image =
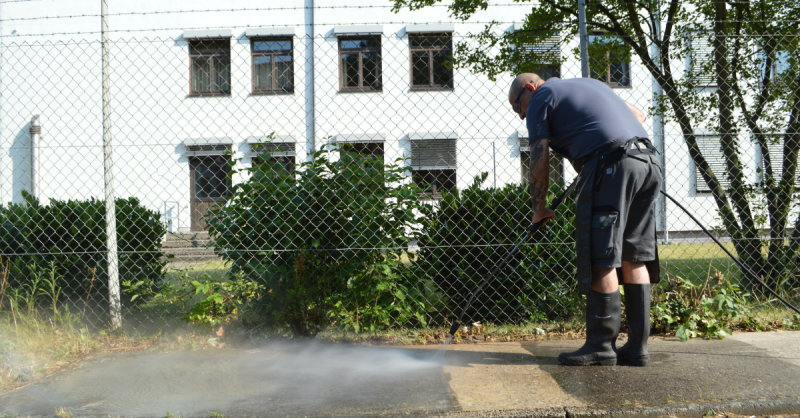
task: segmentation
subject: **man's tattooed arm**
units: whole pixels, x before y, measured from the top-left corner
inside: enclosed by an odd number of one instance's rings
[[[530,170],[528,176],[530,194],[533,202],[534,222],[537,222],[543,218],[552,218],[551,212],[546,207],[546,199],[549,188],[549,139],[542,139],[530,144],[530,157],[529,166]]]

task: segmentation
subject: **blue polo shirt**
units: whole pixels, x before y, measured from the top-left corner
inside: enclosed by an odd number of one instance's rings
[[[572,160],[576,160],[609,143],[629,140],[634,137],[649,138],[648,133],[635,117],[625,102],[609,87],[603,82],[589,78],[560,79],[551,77],[535,92],[527,109],[526,117],[530,143],[547,138],[552,149]]]

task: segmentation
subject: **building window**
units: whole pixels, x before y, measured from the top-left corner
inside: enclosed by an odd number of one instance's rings
[[[769,68],[767,66],[767,55],[765,52],[763,47],[759,45],[757,48],[756,69],[758,73],[759,81],[759,87],[764,88],[762,83],[767,73],[767,68],[769,71],[769,78],[771,82],[776,82],[779,78],[787,73],[791,67],[790,58],[790,54],[786,51],[774,51],[771,58]]]
[[[453,89],[453,71],[450,65],[450,59],[452,55],[452,34],[448,33],[439,34],[409,34],[411,73],[411,89]]]
[[[253,81],[252,79],[253,93],[293,93],[294,89],[293,52],[293,38],[257,38],[251,40],[252,67]]]
[[[206,222],[206,218],[208,210],[219,204],[224,203],[230,194],[231,188],[229,157],[221,155],[209,155],[205,156],[196,156],[189,157],[190,167],[190,191],[191,231],[198,231],[208,230],[209,226]]]
[[[345,143],[339,144],[340,149],[347,152],[353,152],[364,158],[376,161],[378,160],[383,161],[384,157],[384,142],[362,142],[360,143]]]
[[[776,184],[782,180],[783,172],[784,144],[784,134],[767,134],[766,137],[773,177]],[[766,169],[766,161],[761,151],[761,147],[756,144],[757,168],[757,182],[762,184],[764,177],[764,173]],[[795,175],[794,190],[800,190],[800,169],[797,169]]]
[[[295,143],[260,143],[251,145],[252,151],[254,151],[257,155],[252,158],[253,165],[259,165],[264,164],[265,161],[262,155],[265,153],[269,153],[269,157],[272,162],[277,163],[289,172],[295,173],[296,158]]]
[[[189,44],[191,65],[190,72],[190,94],[195,95],[229,95],[231,90],[230,55],[230,41],[226,39],[192,40]]]
[[[340,85],[340,91],[382,91],[381,36],[371,36],[369,37],[343,37],[339,39]]]
[[[562,61],[561,50],[561,39],[558,35],[548,38],[535,39],[532,41],[522,33],[520,38],[519,51],[519,61],[525,63],[519,68],[517,72],[531,72],[535,73],[544,80],[554,77],[561,78],[560,67],[560,62]]]
[[[730,182],[727,175],[727,167],[724,155],[721,149],[720,136],[704,135],[696,135],[696,140],[699,150],[719,182],[723,189],[727,190],[730,186]],[[692,163],[694,167],[695,189],[697,193],[709,193],[712,191],[703,178],[699,169],[696,164]]]
[[[689,55],[687,69],[687,75],[692,81],[695,87],[703,88],[712,87],[717,87],[714,51],[713,45],[707,35],[694,33],[689,42]]]
[[[436,198],[441,197],[442,191],[453,191],[456,187],[456,171],[457,167],[456,150],[456,139],[424,139],[411,141],[411,165],[413,182],[421,188],[424,195]]]
[[[612,87],[631,87],[630,66],[630,53],[628,49],[621,40],[615,37],[598,34],[590,36],[589,55],[589,62],[591,77],[604,82]]]
[[[549,176],[551,184],[558,184],[563,183],[565,178],[564,173],[564,159],[557,156],[551,152],[550,155],[550,167]],[[527,146],[521,148],[520,154],[521,164],[521,182],[523,185],[527,185],[528,181],[530,162],[530,154],[529,147]]]
[[[436,198],[441,198],[443,190],[450,192],[456,189],[456,170],[448,169],[443,170],[415,170],[413,173],[413,182],[421,188],[424,195]]]

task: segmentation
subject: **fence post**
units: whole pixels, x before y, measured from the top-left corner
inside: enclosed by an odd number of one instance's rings
[[[586,23],[586,13],[585,0],[578,0],[579,16],[578,14],[579,24],[580,47],[581,65],[582,78],[589,78],[588,37]]]
[[[122,324],[118,264],[118,256],[113,172],[111,121],[109,59],[108,36],[108,21],[107,0],[100,0],[101,4],[102,94],[103,140],[104,172],[105,212],[107,243],[107,252],[109,299],[109,311],[112,329],[118,329]]]
[[[653,119],[653,124],[654,142],[660,154],[659,159],[662,166],[662,191],[666,192],[667,172],[665,153],[665,142],[664,117],[659,113],[655,113]],[[664,245],[669,244],[669,229],[667,219],[667,202],[666,198],[663,194],[658,197],[657,211],[660,212],[658,217],[661,225]],[[654,107],[661,98],[663,90],[658,79],[652,77]],[[661,61],[660,48],[654,41],[651,45],[651,53],[656,64],[660,68]],[[655,39],[661,41],[661,27],[660,14],[656,13],[653,30]],[[660,11],[660,2],[657,2],[656,10]]]

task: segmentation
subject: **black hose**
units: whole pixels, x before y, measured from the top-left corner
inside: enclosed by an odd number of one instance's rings
[[[800,315],[800,309],[790,303],[780,296],[776,291],[771,288],[756,275],[726,248],[705,228],[703,224],[682,205],[679,203],[671,196],[662,190],[661,193],[686,213],[727,255],[739,266],[743,273],[758,283],[766,289],[786,306]]]
[[[455,335],[462,322],[464,315],[471,304],[475,296],[489,280],[495,277],[498,272],[502,269],[515,254],[520,246],[534,233],[544,225],[544,219],[540,222],[533,224],[524,236],[512,249],[500,263],[482,280],[471,294],[467,302],[464,306],[458,318],[453,323],[449,332],[451,336]],[[560,196],[555,199],[549,208],[554,211],[560,206],[568,195],[575,189],[578,180],[576,178]]]

